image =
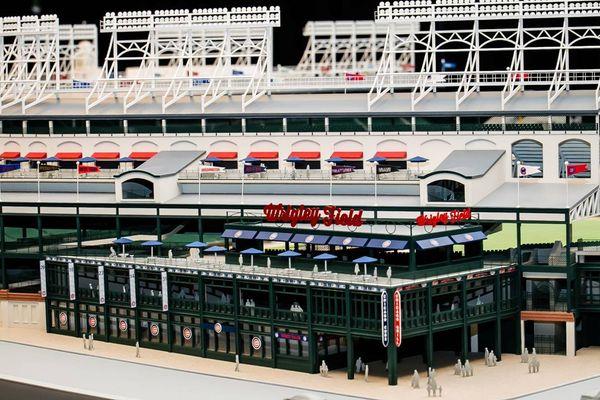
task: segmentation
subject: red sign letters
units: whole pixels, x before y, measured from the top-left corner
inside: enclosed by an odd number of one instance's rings
[[[448,225],[449,224],[454,224],[458,223],[462,221],[467,221],[471,219],[471,212],[470,208],[460,210],[454,210],[447,212],[440,212],[433,214],[428,215],[424,214],[416,218],[416,224],[419,226],[432,226],[434,227],[440,224]]]
[[[290,223],[291,227],[295,227],[299,223],[309,223],[313,227],[321,223],[326,226],[336,225],[341,226],[351,226],[358,227],[363,224],[362,216],[364,211],[351,209],[344,211],[339,207],[333,206],[327,206],[323,208],[315,207],[306,207],[302,205],[295,207],[288,205],[270,203],[264,207],[263,212],[268,222],[277,222]]]

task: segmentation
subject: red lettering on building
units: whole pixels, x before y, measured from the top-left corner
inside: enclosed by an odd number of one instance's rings
[[[455,224],[463,221],[467,221],[471,219],[471,211],[469,207],[468,209],[458,210],[454,210],[447,212],[438,212],[434,214],[423,214],[416,218],[416,224],[419,226],[430,226],[434,227],[441,224],[446,225],[451,224]]]
[[[303,205],[296,207],[290,205],[276,204],[271,203],[262,208],[267,222],[289,223],[293,228],[299,223],[308,223],[313,227],[317,226],[320,222],[327,226],[337,225],[340,226],[351,226],[358,227],[363,224],[363,210],[358,210],[350,209],[344,212],[340,207],[332,206],[327,206],[322,209],[318,207],[307,207]]]

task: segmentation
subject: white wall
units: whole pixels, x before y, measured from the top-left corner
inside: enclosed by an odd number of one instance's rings
[[[178,177],[175,175],[165,177],[157,178],[145,173],[137,172],[130,172],[116,179],[115,184],[115,193],[117,202],[136,203],[163,203],[172,199],[180,195],[180,189],[178,183]],[[154,200],[138,199],[123,199],[122,187],[122,183],[131,179],[143,179],[152,182],[154,186]]]
[[[36,329],[45,331],[46,327],[45,322],[45,302],[29,301],[0,300],[0,327],[5,328],[21,328]]]

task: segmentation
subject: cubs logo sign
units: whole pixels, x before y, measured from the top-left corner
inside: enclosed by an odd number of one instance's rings
[[[90,328],[95,328],[97,325],[97,317],[93,315],[90,315],[88,318],[88,324]]]
[[[217,323],[214,324],[214,331],[218,334],[220,334],[221,333],[223,328],[221,324],[217,322]]]
[[[159,332],[159,328],[158,324],[154,323],[153,322],[150,326],[150,331],[151,335],[155,337],[158,336]]]
[[[59,322],[61,326],[63,326],[67,325],[68,318],[66,312],[60,312],[59,317]]]
[[[254,350],[259,350],[262,346],[262,341],[260,337],[256,337],[256,336],[252,338],[252,346]]]
[[[186,340],[190,340],[192,337],[193,333],[191,329],[192,328],[186,327],[183,330],[183,338]]]
[[[120,331],[125,332],[128,330],[128,324],[126,320],[122,319],[119,322],[119,327]]]

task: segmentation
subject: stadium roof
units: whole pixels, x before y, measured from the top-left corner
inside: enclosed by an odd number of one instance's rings
[[[468,179],[483,177],[499,160],[505,154],[505,150],[454,150],[431,172],[423,177],[441,173],[450,173],[457,174]]]
[[[129,170],[116,175],[116,178],[127,174],[136,173],[145,173],[155,177],[160,177],[171,176],[177,174],[202,156],[206,152],[202,151],[162,151],[133,170]]]

